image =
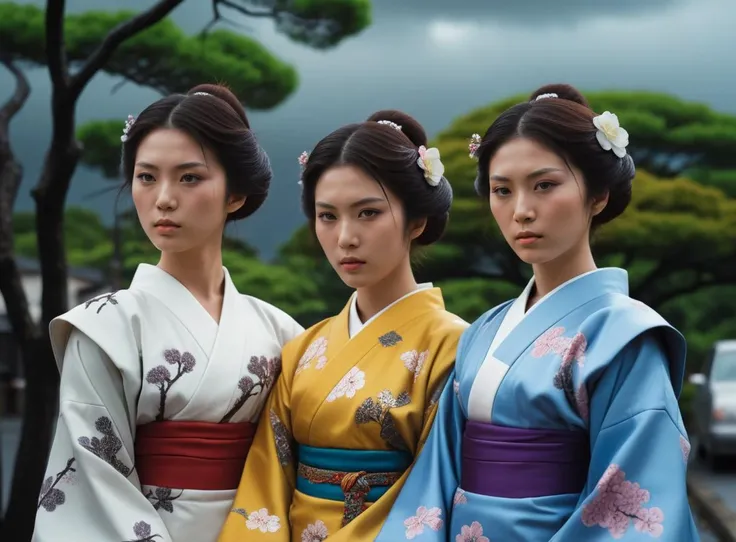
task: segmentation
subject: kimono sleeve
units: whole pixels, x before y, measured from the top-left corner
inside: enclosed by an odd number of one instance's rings
[[[290,541],[289,512],[296,480],[296,470],[290,406],[292,372],[287,369],[280,374],[261,414],[255,437],[247,458],[231,511],[226,520],[218,538],[218,542],[234,542],[245,540]],[[288,347],[284,352],[284,360],[288,358]]]
[[[465,418],[455,391],[455,371],[453,370],[440,396],[436,414],[427,439],[412,468],[376,540],[382,542],[419,538],[423,541],[443,542],[449,539],[449,519],[460,476],[462,434]]]
[[[670,378],[668,360],[655,335],[649,332],[628,345],[605,370],[591,395],[589,403],[591,456],[587,485],[575,512],[552,540],[608,541],[612,539],[635,540],[651,537],[686,542],[700,540],[689,507],[686,486],[687,460],[690,448]]]
[[[142,492],[134,466],[133,413],[128,413],[120,372],[109,357],[86,335],[75,328],[67,341],[61,374],[59,415],[46,474],[40,491],[33,542],[68,540],[80,542],[143,540],[172,541],[169,533],[155,508]]]

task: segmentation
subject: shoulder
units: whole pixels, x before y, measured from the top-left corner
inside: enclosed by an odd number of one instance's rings
[[[586,330],[591,337],[609,341],[622,348],[644,334],[661,336],[671,346],[684,341],[681,333],[656,311],[647,305],[624,294],[609,294],[600,306],[586,314],[580,328]]]
[[[293,339],[304,331],[304,328],[293,318],[284,311],[273,305],[265,301],[249,295],[241,294],[241,298],[244,303],[250,306],[250,308],[260,315],[261,319],[269,326],[279,339],[282,345]]]
[[[308,328],[285,344],[282,351],[282,362],[284,367],[292,364],[296,364],[306,351],[326,351],[328,343],[330,328],[335,317],[329,317]]]
[[[622,363],[627,359],[632,360],[654,362],[657,357],[667,365],[674,390],[679,394],[684,373],[687,347],[685,339],[681,333],[656,311],[642,302],[633,299],[623,294],[611,294],[602,307],[586,315],[578,330],[585,339],[584,343],[590,370],[602,369],[616,361]]]
[[[52,320],[49,326],[49,330],[52,347],[59,369],[61,369],[66,346],[72,334],[84,344],[93,343],[109,357],[114,360],[133,355],[137,358],[139,349],[141,321],[141,301],[138,295],[130,290],[125,289],[99,295],[75,307]]]

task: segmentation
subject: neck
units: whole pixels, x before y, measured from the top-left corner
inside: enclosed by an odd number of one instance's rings
[[[397,269],[382,280],[375,284],[357,289],[357,312],[363,323],[369,319],[389,305],[407,294],[417,289],[417,284],[412,272],[408,257],[406,262],[398,267]]]
[[[163,252],[157,266],[175,278],[199,299],[209,300],[219,298],[223,296],[224,274],[222,267],[222,254],[220,244],[191,251],[177,253]]]
[[[537,264],[533,265],[535,288],[534,300],[538,299],[546,295],[562,284],[582,274],[595,270],[597,267],[594,260],[588,243],[584,243],[583,247],[572,253],[567,253],[552,261],[541,264]]]

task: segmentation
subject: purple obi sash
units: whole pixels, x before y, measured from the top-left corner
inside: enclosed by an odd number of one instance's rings
[[[565,494],[582,492],[586,481],[590,457],[588,433],[577,431],[513,428],[468,420],[464,433],[462,449],[462,471],[461,488],[469,492],[488,496],[511,498],[524,498]]]

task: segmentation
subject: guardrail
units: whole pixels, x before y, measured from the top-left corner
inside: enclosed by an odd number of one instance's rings
[[[704,478],[695,471],[688,474],[687,486],[690,503],[694,513],[698,515],[707,528],[715,535],[720,542],[736,542],[736,511],[732,510],[715,491],[711,490]]]

